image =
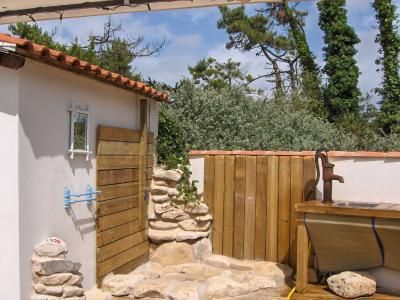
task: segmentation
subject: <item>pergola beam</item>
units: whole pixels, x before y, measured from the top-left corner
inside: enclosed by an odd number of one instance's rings
[[[25,0],[0,0],[0,24],[6,24],[20,22],[70,18],[99,15],[104,15],[122,13],[151,11],[168,10],[190,8],[196,8],[225,5],[258,3],[279,2],[281,0],[43,0],[39,1]]]

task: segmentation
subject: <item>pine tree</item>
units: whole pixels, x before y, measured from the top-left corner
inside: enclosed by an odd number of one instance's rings
[[[234,48],[243,51],[256,51],[256,55],[265,57],[267,73],[257,76],[252,80],[257,80],[263,78],[268,82],[273,83],[277,92],[282,92],[288,88],[292,89],[297,89],[298,83],[298,79],[296,76],[296,67],[297,57],[295,51],[294,41],[286,30],[278,30],[279,25],[274,15],[274,6],[267,5],[265,9],[259,9],[255,15],[247,15],[244,6],[237,7],[232,9],[225,6],[220,7],[221,18],[218,22],[218,28],[225,29],[229,36],[229,40],[226,46],[229,49]]]
[[[19,23],[10,25],[9,29],[12,34],[39,44],[58,50],[109,70],[123,75],[131,79],[140,80],[140,74],[135,74],[132,70],[132,63],[137,57],[152,56],[158,54],[166,44],[165,40],[153,43],[145,43],[143,36],[133,38],[129,37],[121,38],[122,28],[120,24],[114,24],[110,17],[105,24],[103,34],[99,35],[90,35],[87,40],[88,44],[82,44],[76,37],[71,45],[60,43],[56,41],[56,29],[49,33],[43,30],[36,24]]]
[[[324,54],[324,58],[326,63],[323,69],[323,73],[327,75],[328,82],[323,91],[323,99],[328,112],[330,121],[335,122],[353,122],[359,119],[360,113],[360,99],[361,93],[357,86],[360,73],[356,61],[354,57],[357,52],[355,47],[360,41],[353,28],[348,25],[347,16],[347,12],[345,8],[345,0],[320,0],[317,5],[320,13],[319,24],[324,33],[324,41],[326,46],[323,48]]]
[[[216,89],[220,89],[228,86],[230,87],[234,85],[245,86],[252,78],[251,76],[246,74],[240,70],[241,62],[236,62],[231,59],[229,59],[224,63],[217,62],[215,58],[210,57],[202,59],[196,63],[193,67],[189,65],[188,69],[192,77],[195,84],[205,87],[212,87]]]
[[[376,89],[381,97],[381,107],[377,119],[378,125],[387,133],[393,132],[400,133],[400,77],[399,73],[400,69],[400,39],[399,30],[396,24],[398,17],[396,13],[396,7],[391,0],[374,0],[373,5],[376,12],[376,18],[379,25],[379,32],[375,40],[380,46],[379,52],[382,56],[375,62],[380,66],[383,73],[382,86]]]

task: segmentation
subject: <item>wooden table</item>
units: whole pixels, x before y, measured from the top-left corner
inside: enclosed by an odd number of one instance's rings
[[[308,274],[309,238],[305,222],[305,213],[334,215],[343,216],[349,216],[366,217],[388,219],[400,219],[400,204],[381,203],[374,207],[357,207],[339,206],[342,201],[338,201],[331,204],[325,204],[318,200],[314,200],[297,204],[295,206],[298,215],[297,238],[297,272],[296,291],[300,293],[305,293],[308,280]]]

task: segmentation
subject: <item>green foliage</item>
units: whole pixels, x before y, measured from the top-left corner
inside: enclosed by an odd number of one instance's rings
[[[140,80],[140,74],[133,73],[131,64],[135,58],[143,56],[150,56],[158,53],[165,44],[165,41],[152,44],[144,44],[143,37],[138,37],[133,39],[128,37],[122,39],[119,35],[122,31],[121,26],[113,23],[110,18],[104,25],[104,30],[103,34],[97,36],[92,34],[88,38],[88,44],[86,45],[80,43],[77,36],[71,45],[63,44],[55,41],[56,31],[50,33],[40,28],[37,24],[18,23],[9,26],[9,30],[13,34],[32,41],[39,44],[64,52],[69,55],[77,57],[83,60],[99,66],[108,70],[118,73],[135,80]]]
[[[182,171],[182,175],[180,180],[177,185],[177,189],[181,198],[187,203],[192,202],[198,203],[200,199],[198,195],[197,189],[195,181],[190,182],[191,173],[189,166],[188,152],[189,150],[183,137],[184,137],[179,119],[173,113],[166,104],[161,104],[159,116],[159,129],[157,141],[157,149],[156,147],[158,164],[165,166],[168,169],[178,169]]]
[[[210,88],[204,90],[195,86],[191,81],[184,81],[173,96],[174,102],[165,108],[174,119],[180,122],[176,124],[181,128],[182,142],[186,145],[190,145],[192,149],[206,150],[210,149],[235,150],[313,150],[323,147],[334,150],[376,150],[383,151],[400,149],[400,139],[398,135],[383,136],[377,135],[371,130],[365,130],[361,131],[354,127],[350,133],[337,128],[332,124],[320,118],[316,117],[305,108],[306,104],[300,99],[290,99],[286,97],[270,99],[262,98],[255,99],[246,95],[243,89],[236,87],[217,90]]]
[[[177,189],[179,193],[179,197],[187,204],[187,203],[194,202],[195,204],[199,204],[200,202],[200,198],[196,184],[199,182],[195,180],[191,181],[190,182],[190,178],[192,174],[189,168],[189,163],[183,167],[182,168],[181,166],[182,176],[179,182],[178,181]]]
[[[299,12],[289,6],[287,0],[282,3],[284,13],[286,17],[286,22],[289,24],[294,41],[302,69],[302,73],[301,75],[302,81],[302,85],[307,87],[307,92],[311,91],[312,96],[316,99],[321,99],[321,81],[319,75],[319,68],[315,61],[315,57],[311,51],[308,44],[304,30],[302,24],[304,15],[301,19],[295,14]],[[320,108],[317,110],[321,111],[323,109],[320,104]],[[322,115],[322,111],[318,114]],[[317,104],[321,102],[318,100]]]
[[[252,80],[252,77],[243,73],[240,69],[241,62],[236,62],[231,59],[224,63],[217,62],[215,58],[210,57],[202,59],[198,62],[193,67],[189,66],[188,69],[195,83],[203,87],[212,87],[218,89],[228,86],[237,85],[246,85],[248,81]]]
[[[188,149],[182,133],[179,119],[173,113],[167,106],[169,104],[161,104],[159,115],[159,129],[157,141],[157,153],[158,163],[164,165],[169,169],[174,169],[179,168],[180,165],[186,165],[188,162],[187,151]]]
[[[357,86],[359,75],[359,71],[356,61],[354,57],[357,52],[355,45],[360,41],[353,28],[348,25],[345,4],[345,0],[320,0],[317,4],[320,13],[319,24],[324,33],[324,41],[326,46],[323,49],[324,53],[325,65],[322,71],[328,76],[328,82],[323,92],[323,96],[326,107],[329,114],[329,120],[333,122],[339,122],[344,118],[358,118],[360,114],[360,106],[359,99],[361,95],[360,91]]]
[[[377,122],[382,129],[387,133],[392,132],[400,133],[400,52],[400,37],[398,29],[396,25],[398,18],[396,11],[396,7],[391,0],[375,0],[373,3],[376,13],[376,18],[379,25],[379,33],[376,38],[376,42],[381,46],[379,50],[381,57],[376,60],[376,63],[382,67],[383,74],[382,86],[376,90],[381,95],[381,111],[378,115]]]
[[[55,29],[51,32],[44,31],[38,24],[34,23],[31,25],[27,23],[17,23],[15,24],[11,24],[8,28],[13,35],[16,35],[22,38],[27,39],[39,44],[48,46],[49,47],[63,52],[67,51],[67,46],[59,43],[54,40],[56,33]]]

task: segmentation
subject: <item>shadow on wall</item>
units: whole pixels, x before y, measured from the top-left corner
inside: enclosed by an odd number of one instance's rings
[[[71,217],[72,220],[76,230],[78,231],[80,235],[82,240],[83,240],[85,235],[95,232],[96,228],[95,221],[96,216],[95,209],[92,205],[88,206],[86,205],[91,217],[85,218],[78,218],[76,213],[74,211],[74,206],[72,206],[67,210],[67,214]],[[83,203],[79,205],[85,205]]]
[[[87,175],[89,176],[90,172],[91,169],[92,171],[94,167],[90,158],[88,159],[90,160],[86,161],[86,155],[77,155],[74,159],[70,159],[70,154],[66,153],[65,156],[65,160],[67,161],[74,176],[76,175],[76,170],[85,170]],[[93,153],[90,157],[91,157],[95,156],[94,155]]]

